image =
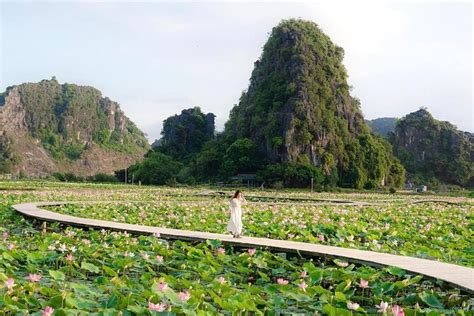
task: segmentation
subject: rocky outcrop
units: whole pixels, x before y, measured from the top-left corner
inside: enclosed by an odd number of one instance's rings
[[[455,126],[448,122],[435,120],[427,110],[423,108],[407,115],[398,122],[394,132],[390,138],[395,153],[405,167],[411,179],[421,181],[429,181],[433,178],[445,183],[464,185],[474,185],[474,135],[467,132],[459,131]]]
[[[359,101],[351,96],[345,68],[342,63],[344,53],[343,49],[333,44],[329,37],[324,34],[315,23],[301,20],[285,20],[274,28],[252,73],[248,90],[242,94],[239,104],[232,109],[229,119],[225,126],[225,136],[229,143],[240,138],[249,138],[257,145],[260,153],[271,163],[302,163],[320,167],[328,175],[338,173],[340,186],[369,186],[373,186],[382,184],[390,171],[392,158],[389,146],[382,145],[379,140],[370,135],[365,138],[361,136],[370,134],[370,129],[364,120],[360,107]],[[387,165],[371,176],[369,171],[376,166],[355,165],[354,158],[366,161],[365,157],[370,151],[377,152],[378,169],[381,163]],[[370,150],[364,146],[372,146]]]
[[[241,137],[249,137],[256,141],[262,151],[273,160],[295,161],[302,157],[308,157],[315,166],[321,163],[321,150],[338,142],[337,138],[347,138],[368,130],[359,107],[358,101],[352,98],[349,93],[349,87],[346,81],[347,75],[341,62],[344,54],[342,48],[335,46],[326,35],[321,32],[317,25],[311,22],[291,20],[283,22],[275,28],[265,46],[260,60],[256,62],[248,91],[242,95],[239,105],[233,109],[226,131]]]
[[[20,131],[27,131],[27,125],[25,120],[26,112],[24,108],[21,103],[21,99],[19,91],[19,87],[12,87],[7,89],[2,98],[2,102],[0,104],[0,134],[3,134],[7,132]]]
[[[99,173],[111,173],[115,170],[123,168],[141,159],[149,147],[143,133],[122,112],[118,103],[102,96],[99,90],[91,87],[68,84],[60,84],[54,79],[44,80],[38,83],[27,83],[8,88],[0,97],[0,137],[9,144],[8,148],[9,152],[0,153],[0,158],[8,156],[15,157],[8,165],[10,170],[0,170],[2,172],[22,173],[32,177],[46,176],[54,172],[70,172],[84,176]]]

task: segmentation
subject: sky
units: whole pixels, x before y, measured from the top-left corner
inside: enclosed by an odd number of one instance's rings
[[[250,2],[230,1],[186,2],[154,1],[139,2],[115,1],[52,1],[46,2],[8,1],[0,0],[0,90],[4,91],[6,87],[25,82],[35,82],[55,76],[60,83],[66,82],[94,86],[106,96],[120,103],[123,110],[148,136],[150,141],[159,138],[163,120],[189,107],[198,106],[205,112],[213,112],[216,116],[216,128],[221,131],[230,111],[248,85],[254,63],[258,58],[272,28],[282,19],[301,18],[313,21],[339,46],[345,49],[345,62],[353,95],[361,100],[361,109],[367,119],[382,117],[401,117],[424,106],[438,119],[450,121],[461,129],[474,132],[473,79],[473,4],[469,1],[352,1]]]

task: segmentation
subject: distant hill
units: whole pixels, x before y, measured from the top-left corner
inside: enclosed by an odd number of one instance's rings
[[[419,182],[428,181],[440,181],[445,183],[454,184],[465,186],[474,186],[474,135],[470,133],[461,131],[449,122],[436,120],[427,110],[423,108],[415,112],[409,114],[402,118],[397,124],[394,132],[390,137],[394,152],[406,169],[410,180]]]
[[[198,153],[204,143],[214,137],[215,129],[215,115],[211,113],[204,114],[198,106],[193,108],[185,109],[178,115],[172,116],[163,121],[162,138],[154,141],[152,147],[163,153],[168,155],[177,160],[182,160],[190,155]]]
[[[225,127],[224,135],[229,142],[241,139],[248,139],[255,144],[260,155],[270,163],[293,163],[320,167],[326,178],[341,186],[361,188],[373,188],[384,184],[398,186],[403,176],[403,169],[392,155],[390,145],[384,140],[372,135],[360,109],[360,101],[351,96],[345,68],[343,64],[344,50],[334,44],[315,23],[297,19],[283,20],[278,26],[274,27],[264,47],[260,59],[255,62],[248,89],[242,94],[239,104],[233,108]]]
[[[370,127],[373,133],[384,137],[387,137],[389,133],[394,131],[395,129],[398,118],[389,117],[386,117],[382,118],[378,118],[370,120],[366,120],[366,122]]]
[[[45,176],[55,172],[70,172],[80,175],[91,175],[99,173],[111,173],[117,169],[123,168],[140,159],[150,147],[143,133],[121,111],[119,104],[102,95],[100,91],[92,87],[65,83],[60,85],[54,77],[50,80],[43,80],[38,83],[25,83],[7,88],[0,96],[0,172],[22,173],[29,176]]]

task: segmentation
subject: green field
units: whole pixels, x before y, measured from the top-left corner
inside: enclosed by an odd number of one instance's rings
[[[26,182],[0,182],[0,314],[13,315],[40,314],[48,307],[54,308],[54,315],[132,315],[175,314],[179,315],[300,314],[354,315],[359,314],[392,314],[398,307],[403,309],[405,315],[474,315],[474,301],[470,295],[442,282],[411,274],[397,268],[379,268],[316,257],[312,258],[283,253],[223,246],[217,241],[202,243],[165,240],[157,236],[138,236],[108,231],[91,231],[38,222],[21,217],[11,208],[12,204],[34,201],[102,201],[96,204],[75,204],[51,208],[55,211],[77,216],[164,227],[224,233],[227,220],[227,197],[209,194],[208,188],[135,187],[120,185]],[[371,192],[313,193],[301,191],[271,192],[250,191],[246,193],[249,204],[245,207],[243,220],[246,235],[285,239],[413,256],[453,263],[472,267],[474,262],[472,235],[474,212],[474,199],[449,196],[375,193]]]

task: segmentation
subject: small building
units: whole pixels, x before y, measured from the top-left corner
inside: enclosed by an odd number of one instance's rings
[[[256,179],[256,174],[238,174],[235,176],[230,178],[231,182],[247,185],[247,187],[254,186],[257,184]]]
[[[419,193],[427,192],[427,186],[425,185],[420,185],[414,188],[414,192]]]

